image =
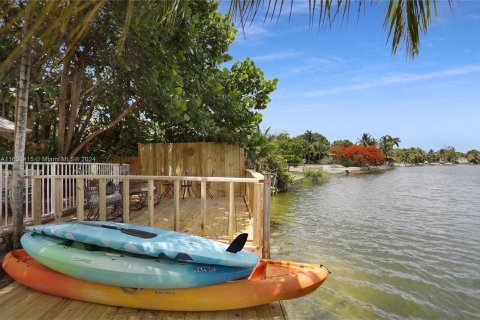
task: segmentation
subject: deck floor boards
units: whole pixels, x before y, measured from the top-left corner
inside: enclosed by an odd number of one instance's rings
[[[144,310],[109,306],[67,299],[44,294],[24,286],[16,282],[0,289],[0,319],[40,319],[71,320],[84,319],[107,320],[222,320],[233,319],[237,320],[248,319],[254,320],[265,319],[283,319],[287,318],[280,302],[255,307],[236,310],[211,312],[177,312]],[[228,224],[229,208],[228,197],[215,197],[207,200],[205,234],[207,238],[228,242]],[[201,236],[200,198],[187,197],[180,200],[180,223],[178,231]],[[234,231],[236,235],[243,232],[249,232],[249,243],[252,248],[252,220],[242,197],[236,197],[235,202]],[[174,201],[170,198],[162,198],[160,204],[155,207],[154,221],[157,228],[173,229],[173,211]],[[147,225],[149,221],[147,207],[137,211],[131,211],[130,220],[132,224]]]

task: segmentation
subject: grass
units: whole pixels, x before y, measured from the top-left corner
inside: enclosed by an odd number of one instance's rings
[[[305,177],[313,184],[318,184],[324,181],[330,176],[321,169],[305,168],[307,167],[305,167],[303,171]]]

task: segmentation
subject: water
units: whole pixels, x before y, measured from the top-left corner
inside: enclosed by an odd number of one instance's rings
[[[480,166],[425,166],[421,167],[399,168],[379,174],[338,176],[319,186],[301,186],[288,193],[272,197],[272,257],[327,265],[332,274],[324,285],[311,295],[285,303],[290,319],[480,319]]]

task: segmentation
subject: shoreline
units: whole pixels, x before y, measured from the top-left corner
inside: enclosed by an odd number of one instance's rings
[[[292,166],[289,167],[289,172],[293,173],[298,175],[299,174],[303,175],[305,168],[310,169],[322,170],[324,172],[330,174],[340,174],[361,173],[365,173],[379,171],[394,169],[390,166],[386,165],[375,167],[370,167],[367,169],[363,167],[345,167],[341,165],[329,165],[309,164],[306,165]]]

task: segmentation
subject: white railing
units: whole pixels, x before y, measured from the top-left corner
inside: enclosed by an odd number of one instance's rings
[[[28,178],[25,179],[24,199],[25,221],[32,220],[34,216],[34,207],[35,197],[41,196],[41,217],[52,216],[54,212],[57,201],[57,197],[60,197],[61,207],[63,211],[76,208],[77,204],[76,189],[76,179],[72,178],[62,179],[61,185],[57,186],[57,180],[48,178],[47,177],[62,175],[69,176],[88,176],[92,175],[117,176],[129,174],[129,165],[112,164],[104,163],[72,163],[50,162],[29,162],[25,164],[25,173]],[[12,182],[11,179],[13,167],[13,162],[0,162],[0,188],[1,192],[0,215],[0,227],[6,227],[12,224],[10,198]],[[40,195],[32,192],[33,186],[33,180],[32,176],[45,176],[45,178],[41,178],[42,191]],[[112,179],[113,183],[118,185],[119,179]]]

